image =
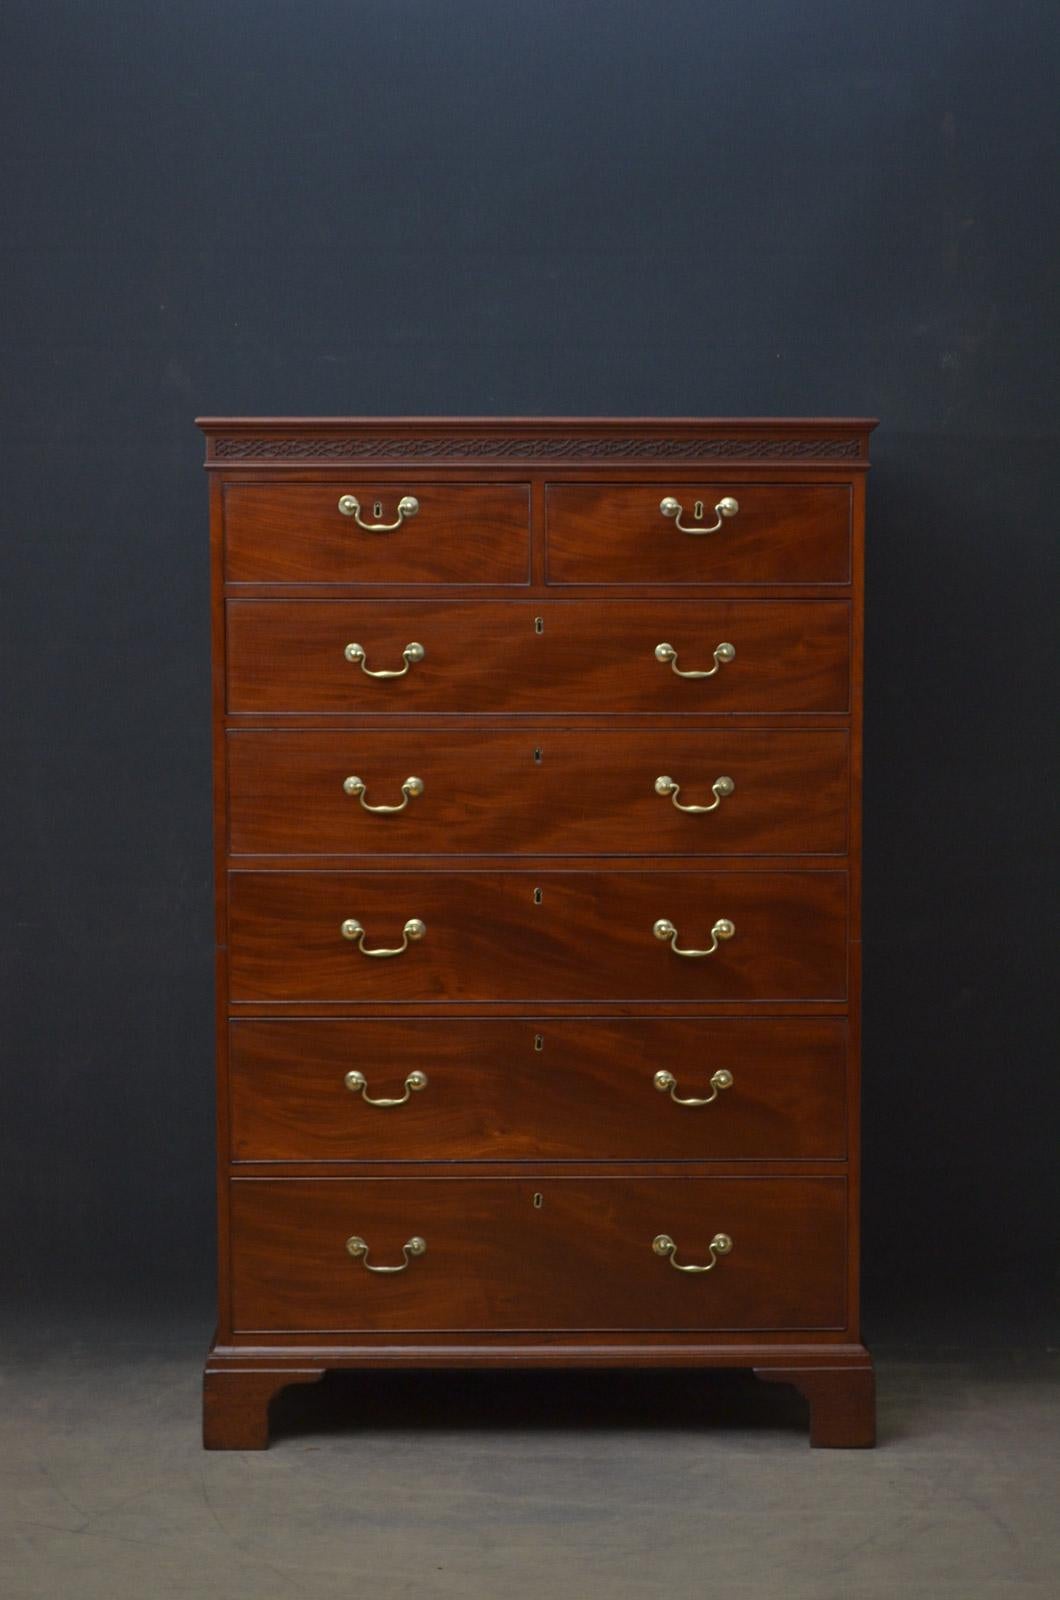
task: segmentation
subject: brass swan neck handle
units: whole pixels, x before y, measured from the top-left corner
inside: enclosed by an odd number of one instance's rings
[[[690,814],[706,814],[717,810],[723,798],[731,796],[735,789],[735,783],[731,777],[724,775],[718,777],[711,786],[715,797],[712,803],[707,805],[689,804],[681,803],[678,798],[681,786],[669,775],[661,775],[654,781],[654,791],[662,797],[669,797],[677,810]]]
[[[659,1234],[653,1239],[651,1248],[657,1255],[668,1260],[670,1266],[681,1272],[700,1274],[712,1271],[717,1264],[718,1258],[731,1252],[733,1248],[733,1240],[728,1234],[718,1232],[713,1238],[708,1248],[709,1260],[706,1264],[689,1264],[679,1263],[676,1259],[676,1244],[672,1237],[667,1234]]]
[[[701,1107],[712,1104],[718,1097],[720,1092],[731,1088],[734,1081],[732,1072],[723,1068],[715,1071],[710,1078],[711,1094],[705,1097],[680,1097],[677,1093],[677,1080],[673,1073],[665,1069],[657,1070],[653,1078],[654,1087],[661,1092],[668,1092],[675,1105],[687,1107]]]
[[[421,1091],[427,1087],[428,1081],[426,1074],[419,1070],[409,1072],[404,1081],[404,1093],[398,1097],[370,1097],[367,1091],[367,1079],[361,1071],[354,1069],[347,1072],[344,1079],[345,1087],[352,1093],[359,1094],[367,1105],[378,1108],[391,1108],[398,1107],[407,1103],[412,1093]]]
[[[420,778],[413,776],[407,777],[401,785],[402,801],[397,804],[369,804],[365,798],[367,786],[359,776],[349,776],[344,779],[343,790],[347,795],[357,798],[362,808],[368,812],[381,815],[396,814],[405,811],[411,798],[421,796],[424,792],[424,783]]]
[[[714,507],[715,521],[709,525],[701,525],[704,514],[704,504],[702,500],[695,500],[693,514],[699,525],[690,526],[682,523],[681,518],[685,507],[673,496],[667,496],[661,500],[659,509],[663,516],[674,520],[676,528],[689,535],[700,536],[715,533],[721,529],[725,520],[735,517],[739,511],[739,502],[729,495],[720,499]]]
[[[672,922],[667,919],[660,919],[655,922],[652,930],[656,938],[669,944],[674,953],[680,956],[690,958],[701,958],[715,954],[719,946],[719,941],[726,941],[732,938],[736,931],[733,923],[728,918],[719,918],[712,927],[712,942],[709,948],[703,949],[680,948],[677,943],[678,931]]]
[[[401,946],[395,947],[384,947],[371,949],[365,948],[366,931],[357,919],[349,918],[342,922],[340,930],[343,938],[355,943],[359,951],[366,956],[376,958],[391,958],[402,954],[408,949],[410,942],[417,942],[426,936],[426,925],[418,918],[409,919],[404,926]]]
[[[420,508],[418,499],[410,495],[403,496],[398,503],[396,520],[388,523],[379,521],[369,523],[362,520],[360,502],[355,495],[349,493],[341,496],[337,503],[339,512],[343,515],[352,518],[362,530],[374,533],[384,533],[393,531],[401,527],[404,521],[415,516]],[[375,513],[377,517],[382,515],[382,503],[378,500],[375,505]]]
[[[420,1236],[411,1236],[402,1247],[402,1262],[397,1265],[375,1265],[368,1261],[369,1246],[361,1236],[354,1235],[346,1240],[346,1249],[350,1256],[359,1261],[368,1271],[379,1274],[395,1274],[406,1270],[412,1258],[423,1256],[427,1249],[426,1240]]]
[[[366,651],[360,643],[352,642],[345,646],[344,654],[347,661],[359,665],[362,672],[367,676],[377,679],[392,679],[405,677],[413,665],[423,661],[426,653],[423,645],[417,642],[410,642],[401,653],[405,664],[401,669],[369,669],[366,665]]]
[[[704,670],[681,669],[677,666],[678,652],[669,642],[662,642],[655,647],[654,656],[661,664],[669,664],[676,675],[688,679],[704,679],[714,677],[722,666],[734,660],[736,653],[735,648],[730,642],[720,642],[713,651],[714,666],[710,669]]]

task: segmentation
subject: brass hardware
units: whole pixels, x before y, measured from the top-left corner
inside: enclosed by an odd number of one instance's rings
[[[424,923],[418,918],[409,919],[404,925],[402,942],[399,947],[391,948],[366,949],[364,945],[365,931],[359,921],[353,918],[344,920],[341,926],[341,933],[345,939],[356,942],[360,952],[366,956],[377,958],[386,958],[400,955],[408,948],[410,941],[414,942],[423,939],[427,931]]]
[[[543,890],[539,887],[535,887],[533,891],[533,903],[536,905],[540,905],[543,900]]]
[[[716,675],[722,665],[729,663],[734,659],[736,654],[734,646],[728,642],[719,643],[713,652],[715,666],[708,670],[690,670],[680,669],[677,665],[678,652],[671,644],[664,642],[656,646],[654,654],[657,660],[664,664],[669,663],[673,672],[680,677],[694,679],[710,678]]]
[[[422,644],[415,642],[410,642],[401,653],[405,663],[402,669],[368,669],[365,664],[366,652],[359,643],[350,643],[346,645],[344,654],[347,661],[359,664],[362,671],[369,677],[380,679],[400,678],[406,675],[412,665],[422,661],[425,657],[425,650]]]
[[[533,759],[536,764],[541,764],[543,757],[543,752],[541,747],[535,747],[533,751]]]
[[[544,630],[544,619],[541,615],[534,618],[534,629],[537,634],[543,634]]]
[[[666,1234],[657,1235],[652,1242],[652,1250],[661,1257],[668,1259],[670,1265],[679,1271],[691,1273],[703,1273],[711,1271],[717,1264],[718,1257],[729,1254],[733,1248],[733,1239],[725,1233],[716,1233],[709,1247],[710,1261],[706,1264],[681,1264],[676,1261],[676,1244],[672,1237]]]
[[[664,797],[669,796],[674,806],[680,811],[692,814],[705,814],[715,811],[719,806],[722,799],[732,795],[736,786],[731,777],[723,776],[716,779],[711,788],[716,798],[708,805],[683,804],[678,801],[680,786],[668,775],[661,775],[655,780],[654,787],[656,793]]]
[[[539,1033],[534,1034],[534,1050],[538,1053],[542,1052],[544,1047],[544,1036]]]
[[[365,1075],[358,1070],[351,1070],[345,1076],[344,1082],[347,1089],[354,1093],[359,1093],[366,1104],[374,1107],[391,1108],[405,1104],[409,1100],[411,1092],[417,1092],[427,1087],[428,1079],[422,1071],[416,1070],[409,1073],[404,1080],[404,1094],[396,1098],[371,1098],[367,1092],[367,1081]]]
[[[366,785],[358,776],[348,776],[343,783],[344,792],[348,795],[357,797],[363,809],[374,814],[395,814],[404,811],[408,804],[410,798],[421,796],[424,791],[424,785],[421,779],[411,776],[406,779],[401,786],[401,791],[404,797],[401,803],[394,805],[370,805],[365,801]]]
[[[389,523],[380,522],[368,523],[362,521],[360,503],[355,495],[345,494],[338,499],[338,509],[343,516],[352,517],[362,530],[372,532],[388,532],[400,528],[405,520],[416,515],[420,508],[418,499],[413,496],[403,496],[398,503],[396,520]],[[381,502],[376,501],[374,511],[377,518],[381,513]]]
[[[656,938],[663,941],[669,941],[671,949],[679,956],[691,958],[699,958],[711,955],[718,949],[719,942],[733,938],[735,931],[734,924],[728,919],[722,918],[717,920],[712,929],[712,945],[707,949],[682,949],[677,946],[678,931],[668,919],[657,920],[653,926],[653,932]]]
[[[682,523],[680,519],[684,508],[673,496],[667,496],[660,503],[660,511],[665,517],[674,519],[676,527],[684,533],[697,536],[714,533],[720,530],[725,520],[735,517],[739,510],[739,502],[731,497],[723,497],[714,507],[716,521],[708,526],[689,526]],[[694,510],[694,515],[698,521],[704,514],[703,501],[696,500]]]
[[[719,1092],[730,1088],[734,1082],[732,1073],[726,1069],[719,1069],[714,1072],[709,1080],[713,1092],[705,1098],[688,1097],[682,1098],[676,1094],[677,1080],[669,1070],[661,1069],[654,1074],[653,1082],[656,1089],[661,1092],[669,1092],[671,1098],[678,1106],[701,1107],[713,1103],[718,1097]]]
[[[532,1199],[532,1204],[535,1209],[541,1209],[543,1205],[543,1194],[539,1192],[534,1192]]]
[[[381,1274],[393,1274],[405,1270],[410,1263],[410,1258],[424,1256],[427,1248],[426,1242],[421,1236],[414,1236],[407,1240],[402,1249],[403,1262],[399,1265],[393,1266],[374,1266],[367,1260],[369,1247],[361,1236],[352,1236],[346,1240],[346,1250],[355,1259],[360,1260],[368,1271]]]

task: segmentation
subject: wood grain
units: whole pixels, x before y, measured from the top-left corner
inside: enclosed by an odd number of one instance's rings
[[[845,1288],[845,1182],[843,1178],[539,1178],[505,1179],[234,1179],[232,1186],[235,1328],[244,1331],[394,1329],[528,1330],[533,1329],[810,1329],[842,1326]],[[651,1250],[656,1234],[671,1234],[682,1262],[704,1264],[717,1232],[731,1234],[735,1248],[709,1273],[685,1275]],[[366,1239],[372,1265],[400,1265],[402,1244],[415,1234],[425,1238],[428,1251],[397,1275],[374,1275],[346,1253],[345,1240],[354,1234]]]
[[[844,1158],[846,1024],[839,1018],[793,1018],[758,1020],[536,1020],[235,1020],[230,1028],[232,1156],[237,1161],[555,1161]],[[653,1086],[659,1068],[673,1071],[681,1097],[709,1097],[712,1075],[720,1068],[732,1073],[732,1085],[703,1108],[680,1107]],[[410,1071],[423,1071],[428,1085],[396,1108],[373,1108],[344,1084],[350,1069],[362,1071],[371,1097],[401,1097]]]
[[[845,712],[849,705],[850,611],[846,601],[635,602],[487,601],[232,601],[227,602],[228,706],[233,713],[339,712],[361,716],[413,712],[668,712],[692,715],[725,712]],[[423,644],[427,656],[400,679],[373,680],[344,657],[348,642],[362,645],[369,669],[401,670],[404,649],[411,641]],[[718,643],[732,643],[737,656],[709,679],[683,679],[654,657],[658,643],[673,645],[680,670],[711,670]]]
[[[224,489],[225,571],[228,582],[402,584],[526,584],[529,577],[529,490],[526,484],[455,485],[417,481],[413,486],[420,510],[390,533],[369,533],[337,509],[340,496],[352,492],[360,502],[363,522],[394,522],[404,490],[393,482],[383,483],[354,473],[341,483],[230,484]]]
[[[234,854],[508,853],[521,855],[667,853],[687,855],[842,854],[847,845],[848,739],[844,732],[630,732],[380,731],[370,728],[336,732],[234,730],[228,737],[230,848]],[[713,804],[713,784],[721,775],[732,778],[736,790],[708,815],[682,813],[653,787],[662,774],[680,784],[680,804]],[[342,788],[351,774],[363,779],[367,804],[400,805],[404,780],[417,775],[425,788],[399,815],[372,814]]]
[[[442,1001],[638,999],[687,1001],[843,998],[846,991],[846,875],[840,872],[506,873],[415,872],[233,872],[230,878],[230,998],[235,1002],[331,1000],[347,1003]],[[351,917],[362,923],[367,949],[398,947],[406,920],[417,917],[427,925],[426,937],[395,958],[370,959],[340,935],[341,924]],[[653,924],[662,917],[677,925],[680,947],[705,949],[718,918],[733,920],[737,934],[706,959],[682,958],[653,935]]]
[[[547,490],[547,577],[552,584],[663,584],[848,583],[850,575],[851,490],[848,484],[747,483],[739,477],[688,481],[675,475],[668,488],[652,483],[549,484]],[[724,497],[737,498],[739,509],[716,533],[690,536],[660,512],[660,500],[665,496],[676,498],[683,508],[680,519],[684,526],[696,525],[695,505],[703,502],[702,525],[714,525],[716,504]]]

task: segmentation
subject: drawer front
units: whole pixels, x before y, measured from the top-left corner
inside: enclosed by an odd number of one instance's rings
[[[690,854],[842,853],[846,850],[849,794],[848,739],[846,732],[699,732],[395,732],[367,730],[353,732],[235,731],[228,735],[230,849],[236,854],[454,853],[543,854],[671,853]]]
[[[228,707],[234,713],[574,712],[724,713],[845,712],[849,707],[849,607],[846,601],[620,602],[347,602],[230,600],[227,607]],[[735,654],[727,661],[720,645],[731,645]],[[711,674],[698,678],[679,676],[687,671]],[[377,670],[401,676],[371,677]]]
[[[332,1001],[353,1003],[536,1000],[842,1000],[846,993],[847,879],[843,872],[415,872],[236,872],[230,875],[229,932],[230,996],[234,1002]],[[424,923],[426,932],[393,958],[370,958],[363,951],[400,948],[408,921]],[[673,941],[655,936],[654,926],[661,918],[677,929]],[[717,945],[709,957],[682,957],[671,947],[705,949]],[[363,947],[341,931],[350,920],[363,929]],[[727,918],[736,931],[726,940],[713,932]]]
[[[726,479],[712,482],[633,484],[552,484],[547,489],[547,581],[559,584],[750,584],[849,583],[851,574],[851,491],[848,485],[745,484]],[[660,509],[663,502],[680,504],[680,513],[667,515]],[[710,534],[686,533],[685,527],[715,528]]]
[[[485,1021],[445,1018],[426,1020],[237,1020],[230,1025],[229,1067],[232,1156],[238,1161],[519,1161],[770,1159],[843,1159],[846,1152],[846,1024],[842,1018],[722,1019],[552,1019]],[[672,1084],[657,1084],[659,1072],[670,1072]]]
[[[316,484],[228,484],[224,492],[225,576],[229,582],[378,584],[525,583],[529,581],[529,487],[524,484],[457,485],[362,482],[350,479]],[[388,531],[367,531],[339,508],[353,496],[361,521],[368,524],[400,522]],[[399,515],[398,506],[407,495],[418,503],[415,515]]]
[[[236,1331],[617,1330],[782,1330],[840,1328],[845,1320],[846,1183],[839,1177],[775,1178],[526,1178],[501,1179],[237,1179],[232,1182],[233,1302]],[[661,1234],[673,1239],[678,1263],[706,1265],[717,1234],[729,1235],[733,1246],[708,1273],[682,1273],[652,1247]],[[367,1266],[400,1266],[404,1243],[419,1237],[427,1248],[398,1273],[375,1274]],[[356,1259],[346,1248],[349,1238],[364,1240],[368,1256]]]

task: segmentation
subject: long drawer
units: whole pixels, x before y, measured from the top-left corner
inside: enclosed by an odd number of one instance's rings
[[[645,484],[571,483],[549,485],[546,493],[548,582],[562,584],[679,584],[848,583],[851,569],[851,492],[849,484],[748,484],[729,478],[708,482],[657,482]]]
[[[850,609],[847,601],[616,601],[589,603],[557,601],[349,601],[229,600],[227,607],[227,705],[231,713],[565,712],[598,713],[845,712],[849,706]]]
[[[307,872],[235,871],[230,874],[229,941],[230,998],[234,1001],[444,1002],[518,1000],[841,1000],[846,994],[847,877],[842,871],[774,872]],[[678,951],[712,949],[710,956],[682,956]],[[380,949],[401,952],[388,958],[370,957]]]
[[[841,854],[846,850],[849,795],[847,732],[499,731],[379,731],[368,728],[351,732],[235,730],[228,735],[229,830],[232,853],[301,854],[389,853],[652,854]]]
[[[529,490],[526,484],[418,484],[415,488],[352,477],[345,482],[264,484],[228,484],[224,490],[225,574],[229,581],[278,583],[527,584],[530,575]],[[396,524],[380,531],[379,524]]]
[[[243,1019],[229,1025],[230,1151],[236,1161],[531,1161],[761,1159],[842,1159],[846,1153],[846,1024],[843,1018],[734,1019],[332,1020]]]
[[[502,1179],[235,1179],[231,1185],[233,1310],[236,1331],[559,1330],[799,1330],[841,1328],[845,1302],[846,1185],[843,1177],[769,1178],[527,1178]],[[673,1264],[703,1266],[716,1262],[709,1272],[679,1272]],[[382,1274],[368,1268],[403,1266],[405,1270]]]

